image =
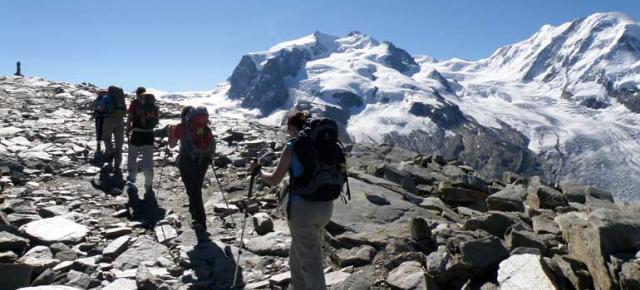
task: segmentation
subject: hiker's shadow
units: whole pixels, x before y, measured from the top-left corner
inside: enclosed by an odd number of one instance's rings
[[[234,288],[234,278],[236,270],[236,261],[238,253],[237,249],[232,249],[231,247],[220,242],[215,242],[205,238],[199,237],[199,243],[186,253],[190,261],[190,267],[195,275],[196,281],[191,281],[196,285],[204,289],[244,289],[243,277],[241,268],[237,269],[236,283]]]
[[[91,180],[91,184],[94,188],[99,190],[103,192],[108,195],[117,196],[121,194],[126,184],[121,172],[116,173],[112,172],[105,167],[103,167],[98,174]]]
[[[129,214],[129,219],[142,222],[145,227],[152,228],[156,225],[156,223],[164,218],[166,213],[165,209],[160,207],[157,200],[156,195],[154,191],[149,191],[144,193],[143,199],[140,199],[137,188],[128,188],[127,193],[129,200],[128,204]]]

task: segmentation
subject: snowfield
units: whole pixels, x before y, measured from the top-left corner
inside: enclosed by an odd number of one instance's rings
[[[290,97],[279,108],[263,116],[257,108],[242,108],[240,100],[228,98],[231,83],[225,82],[210,92],[162,93],[161,99],[187,104],[207,106],[216,113],[235,118],[255,118],[266,124],[279,125],[287,110],[302,103],[341,109],[348,114],[347,132],[355,142],[370,143],[383,142],[392,134],[408,135],[419,130],[425,134],[444,134],[445,138],[455,138],[456,134],[430,118],[410,113],[416,103],[422,103],[433,110],[457,106],[474,124],[502,130],[504,123],[523,134],[529,141],[526,147],[544,161],[545,170],[555,183],[570,179],[609,190],[620,200],[640,200],[640,120],[630,104],[623,104],[621,97],[640,98],[640,94],[633,95],[633,90],[638,90],[640,82],[640,24],[622,13],[599,13],[557,26],[545,25],[529,39],[500,48],[488,58],[476,61],[456,59],[440,61],[428,56],[411,56],[387,42],[380,42],[357,31],[341,38],[317,32],[299,39],[278,44],[266,51],[248,54],[259,72],[264,68],[268,61],[277,58],[284,59],[293,52],[301,52],[306,57],[300,70],[283,78]]]

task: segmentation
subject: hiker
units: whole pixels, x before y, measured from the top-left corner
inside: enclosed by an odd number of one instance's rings
[[[105,155],[107,159],[107,165],[105,169],[108,171],[112,171],[118,175],[122,174],[120,167],[122,162],[122,149],[124,141],[124,117],[126,113],[125,95],[122,89],[116,86],[109,86],[106,94],[103,98],[103,106],[105,109],[105,114],[106,116],[103,122],[102,138],[105,143]]]
[[[131,132],[128,145],[129,150],[128,155],[128,164],[127,162],[128,174],[127,180],[128,190],[138,191],[135,185],[138,170],[137,163],[138,154],[142,153],[143,171],[145,178],[144,186],[145,190],[145,196],[153,194],[152,188],[154,173],[153,162],[154,128],[159,124],[159,113],[154,94],[146,93],[143,87],[136,89],[136,99],[132,100],[128,109],[128,115],[126,123],[127,133]]]
[[[177,145],[178,139],[180,142],[180,147],[178,156],[176,162],[189,199],[189,208],[192,218],[192,226],[196,232],[206,232],[207,228],[205,212],[202,195],[202,187],[205,177],[206,172],[213,159],[215,152],[215,140],[209,125],[209,115],[207,109],[203,107],[195,107],[188,106],[184,107],[180,115],[181,123],[176,126],[170,127],[169,140],[169,146],[173,148]]]
[[[105,109],[103,106],[103,99],[107,92],[107,91],[102,89],[98,91],[97,98],[94,100],[93,105],[94,110],[92,114],[92,117],[95,121],[96,130],[97,152],[101,151],[102,134],[103,128],[103,124],[105,117]]]
[[[13,75],[18,76],[22,77],[23,76],[21,72],[21,63],[18,61],[16,64],[16,73]]]
[[[323,269],[322,245],[324,238],[324,228],[330,220],[333,209],[333,200],[340,196],[344,182],[346,182],[346,160],[341,146],[337,140],[338,129],[335,121],[328,119],[319,119],[309,122],[309,113],[305,112],[293,111],[287,119],[287,133],[292,140],[288,142],[278,162],[276,169],[272,172],[258,170],[258,174],[266,184],[278,185],[288,171],[290,178],[290,186],[287,210],[288,223],[292,238],[289,256],[289,262],[291,273],[293,289],[326,289],[325,279]],[[328,179],[335,178],[331,183],[332,187],[328,187],[324,184],[312,184],[311,180],[322,180],[321,170],[315,170],[324,160],[331,163],[329,172],[335,173]],[[324,128],[324,121],[332,124],[331,134],[327,134]],[[250,173],[258,168],[258,162],[252,161],[249,167]],[[316,141],[311,142],[307,136],[319,136]],[[325,141],[324,136],[332,136]],[[314,192],[312,188],[320,189]]]

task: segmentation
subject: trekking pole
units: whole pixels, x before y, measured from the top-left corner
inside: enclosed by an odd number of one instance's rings
[[[215,179],[217,184],[220,190],[227,209],[230,209],[229,204],[227,200],[226,196],[220,182],[214,166],[213,161],[210,163]],[[233,224],[236,225],[234,217],[233,219],[233,214],[230,215]],[[211,179],[210,182],[210,186],[213,187],[211,184]]]
[[[157,189],[158,189],[158,193],[156,193],[156,198],[160,197],[159,196],[159,192],[161,189],[161,184],[162,184],[164,168],[166,167],[167,159],[168,156],[167,151],[169,150],[168,145],[168,143],[165,147],[164,158],[161,160],[163,160],[163,164],[160,170],[160,174],[159,175]]]
[[[242,252],[243,241],[246,223],[248,215],[249,209],[249,205],[252,193],[255,176],[257,175],[261,168],[260,164],[258,163],[255,169],[251,173],[249,188],[246,203],[243,220],[242,225],[241,236],[238,248],[239,248],[238,256],[236,260],[236,264],[233,281],[232,285],[232,289],[236,289],[237,277],[239,269],[239,263]]]

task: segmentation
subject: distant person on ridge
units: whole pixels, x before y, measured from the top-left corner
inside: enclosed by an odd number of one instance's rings
[[[21,63],[18,61],[16,64],[16,73],[13,75],[18,76],[23,76],[21,72]]]
[[[189,209],[192,219],[192,226],[197,233],[205,233],[207,228],[205,211],[202,196],[202,187],[205,177],[206,172],[213,159],[215,152],[215,140],[211,129],[209,126],[209,115],[206,107],[199,107],[195,108],[188,106],[183,108],[180,117],[181,123],[176,126],[169,127],[169,147],[175,147],[180,140],[180,149],[176,162],[189,199]]]
[[[278,185],[288,172],[290,179],[289,198],[287,208],[288,223],[292,238],[289,255],[289,263],[291,274],[291,281],[294,290],[311,289],[327,289],[323,268],[322,246],[324,238],[324,228],[330,221],[333,209],[333,200],[341,196],[343,184],[347,181],[346,166],[346,158],[337,138],[338,134],[338,127],[336,122],[330,119],[324,118],[310,120],[310,115],[306,112],[292,111],[287,120],[287,133],[292,140],[288,142],[278,161],[276,169],[270,173],[260,169],[258,173],[264,182],[271,185]],[[249,167],[249,172],[254,172],[258,165],[254,160]],[[347,197],[350,195],[347,182]]]
[[[126,113],[125,94],[121,87],[114,86],[109,86],[107,93],[103,98],[103,106],[105,109],[105,114],[106,116],[103,122],[103,134],[102,138],[105,143],[105,154],[107,161],[106,169],[118,175],[122,174],[121,170],[122,156],[122,149],[124,141],[124,117]]]
[[[153,194],[152,188],[154,173],[153,162],[154,136],[153,132],[159,121],[159,111],[153,94],[146,93],[144,88],[141,87],[136,90],[136,99],[131,102],[128,111],[128,116],[126,124],[127,132],[131,132],[128,145],[129,150],[127,167],[128,169],[128,178],[127,176],[128,189],[137,192],[135,185],[137,173],[137,159],[140,152],[142,153],[143,169],[145,180],[144,184],[145,190],[145,197]],[[134,204],[138,201],[133,201]]]
[[[96,131],[97,153],[102,151],[101,147],[103,126],[104,120],[106,115],[105,110],[103,106],[103,99],[107,92],[108,91],[102,89],[98,91],[97,97],[94,101],[92,106],[94,110],[91,117],[95,120]]]

